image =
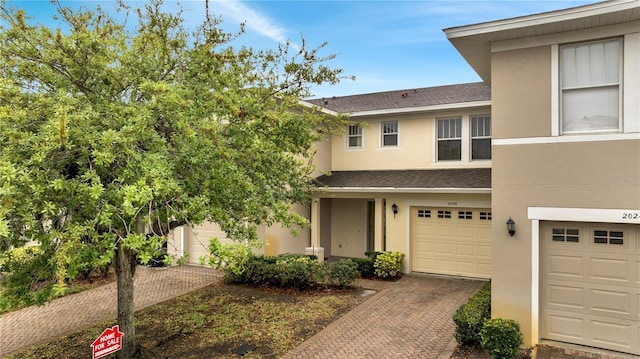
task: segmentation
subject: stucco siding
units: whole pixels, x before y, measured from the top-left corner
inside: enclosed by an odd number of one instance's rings
[[[551,77],[550,46],[542,46],[542,47],[496,52],[492,54],[492,103],[493,139],[550,136],[551,132],[551,125],[550,118],[551,108],[550,81]]]

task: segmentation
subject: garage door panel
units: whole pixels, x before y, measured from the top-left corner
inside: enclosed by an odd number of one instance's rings
[[[594,342],[609,348],[616,348],[619,350],[629,350],[632,346],[634,340],[633,335],[634,331],[632,327],[629,323],[614,323],[609,320],[605,321],[593,320],[590,323],[591,340]]]
[[[548,274],[550,278],[557,277],[572,277],[572,279],[583,277],[583,258],[579,256],[557,254],[557,255],[548,255],[548,262],[545,267],[548,269]]]
[[[458,244],[456,247],[456,254],[460,256],[475,256],[475,246],[471,244]]]
[[[547,287],[548,295],[548,302],[551,307],[570,307],[582,310],[585,306],[584,301],[584,289],[580,287],[561,285],[550,285]]]
[[[492,273],[492,269],[491,264],[485,263],[479,263],[477,267],[477,273],[478,273],[480,277],[485,278],[490,278],[490,277]]]
[[[603,258],[590,258],[589,264],[590,274],[591,278],[607,281],[615,281],[628,282],[629,274],[629,267],[630,263],[626,260]]]
[[[540,229],[541,239],[540,288],[541,338],[564,341],[640,355],[640,274],[639,225],[610,225],[598,223],[581,223],[575,224],[543,222]],[[562,230],[553,231],[553,229],[578,228],[581,234],[578,243],[572,238],[572,243],[562,241]],[[615,240],[608,243],[594,243],[601,240],[605,231],[615,231],[609,236]],[[624,232],[624,245],[619,244],[620,232]],[[566,230],[564,239],[569,237]]]
[[[628,315],[632,313],[634,305],[633,301],[633,297],[630,293],[624,292],[618,292],[607,290],[592,289],[590,293],[591,305],[591,310],[598,312],[607,312],[610,314],[619,314]]]
[[[411,207],[411,254],[412,270],[425,272],[483,278],[491,278],[491,229],[490,210],[484,209],[468,209],[452,210],[448,208],[423,208]],[[432,213],[432,217],[419,216],[419,211]],[[427,257],[436,261],[431,264],[426,263]],[[484,212],[484,219],[480,219],[480,211]],[[448,211],[450,215],[446,219]]]
[[[545,313],[546,323],[545,323],[548,330],[549,339],[562,340],[568,340],[583,343],[586,337],[585,332],[586,326],[583,318],[576,316],[571,316],[564,312],[560,313],[550,311],[550,312]]]
[[[491,246],[485,245],[478,245],[477,248],[478,253],[478,257],[486,259],[491,260],[492,256],[492,250]]]

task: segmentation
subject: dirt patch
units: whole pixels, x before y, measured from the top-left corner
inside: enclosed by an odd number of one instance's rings
[[[466,347],[458,345],[455,349],[454,352],[450,358],[453,359],[491,359],[491,357],[487,351],[479,347]],[[521,349],[516,359],[531,359],[531,349]]]
[[[306,292],[235,285],[216,284],[148,308],[136,313],[136,336],[140,352],[137,358],[239,358],[233,350],[244,345],[254,348],[242,358],[277,358],[320,331],[332,322],[369,298],[374,293],[357,288],[344,290],[319,290]],[[85,358],[90,356],[90,344],[104,328],[116,324],[109,322],[58,339],[15,356],[15,358]]]

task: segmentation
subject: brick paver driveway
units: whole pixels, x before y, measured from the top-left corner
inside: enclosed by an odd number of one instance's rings
[[[363,288],[375,289],[378,293],[284,356],[289,359],[302,358],[439,358],[453,337],[454,325],[451,318],[456,309],[481,288],[484,282],[480,281],[431,276],[409,275],[396,282],[362,281]],[[0,316],[0,357],[111,318],[115,318],[115,283],[57,299],[41,307],[31,307]],[[186,266],[157,269],[138,268],[135,278],[135,306],[137,310],[211,284],[220,279],[220,272],[204,267]]]
[[[283,357],[288,359],[327,358],[419,358],[434,359],[439,358],[453,337],[455,327],[452,320],[452,316],[460,305],[481,288],[484,282],[480,281],[431,276],[409,275],[396,282],[376,282],[366,281],[363,286],[377,286],[380,291],[366,302],[331,324],[321,332],[303,343]]]
[[[116,319],[116,287],[114,282],[94,289],[56,299],[40,307],[31,307],[0,315],[0,358],[14,352],[78,330],[109,319]],[[138,310],[181,295],[216,282],[221,278],[221,273],[211,268],[195,266],[156,268],[137,267],[134,279],[134,308]]]

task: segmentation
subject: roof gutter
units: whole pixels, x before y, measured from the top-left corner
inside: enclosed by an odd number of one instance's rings
[[[469,108],[491,106],[491,100],[485,100],[483,101],[479,101],[458,103],[426,106],[408,107],[389,109],[385,109],[365,111],[357,111],[349,114],[350,117],[359,117],[394,114],[401,114],[425,112],[437,111],[453,109]]]
[[[318,193],[390,193],[413,193],[417,194],[424,193],[450,193],[473,194],[491,194],[491,188],[408,188],[386,187],[318,187],[315,192]]]

